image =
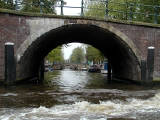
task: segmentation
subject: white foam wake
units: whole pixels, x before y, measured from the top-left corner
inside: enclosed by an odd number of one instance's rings
[[[86,101],[78,102],[68,105],[67,104],[63,105],[57,105],[51,108],[48,108],[41,106],[38,108],[32,108],[22,109],[18,109],[13,112],[7,110],[6,109],[4,113],[4,110],[0,112],[0,119],[3,120],[23,120],[21,119],[30,120],[71,120],[71,118],[75,118],[72,120],[94,120],[95,117],[95,120],[106,120],[107,118],[107,116],[117,116],[127,114],[133,112],[131,113],[138,112],[155,112],[159,111],[160,113],[160,92],[153,97],[149,99],[145,100],[139,99],[132,98],[134,99],[126,99],[128,100],[124,102],[124,101],[117,100],[113,101],[102,101],[98,104],[94,104]]]

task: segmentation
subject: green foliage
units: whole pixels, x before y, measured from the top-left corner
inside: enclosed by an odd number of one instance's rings
[[[24,12],[35,12],[39,13],[41,11],[44,13],[48,13],[55,14],[55,12],[54,5],[55,5],[57,0],[22,0],[20,4],[18,5],[19,9],[20,10]],[[14,0],[0,0],[0,8],[9,9],[15,10],[16,6],[16,4]]]
[[[92,62],[96,63],[100,61],[103,61],[104,59],[104,55],[97,49],[89,45],[88,45],[86,49],[86,57],[88,61],[94,61]]]
[[[144,13],[146,14],[141,16],[142,17],[136,17],[140,20],[146,22],[154,23],[156,19],[158,23],[160,23],[160,0],[144,0],[140,2],[142,3],[140,4],[144,4],[146,6],[142,6],[142,5],[138,8],[140,8],[139,12]],[[156,15],[158,15],[159,13],[159,16]]]
[[[13,0],[0,0],[0,8],[9,9],[10,9],[14,10],[15,8],[15,3],[14,5]]]
[[[109,14],[108,15],[112,18],[124,20],[132,19],[133,17],[132,13],[135,11],[135,10],[132,3],[135,1],[133,0],[112,0],[112,1],[108,3]]]
[[[53,13],[51,14],[55,13],[54,5],[56,2],[56,0],[23,0],[23,4],[24,2],[22,9],[23,12],[38,12],[42,11],[44,13]]]
[[[61,62],[64,62],[63,51],[62,53],[62,48],[63,47],[59,46],[58,47],[54,49],[47,55],[46,59],[50,62],[52,63],[54,62],[58,63],[57,62],[63,63]]]
[[[84,59],[85,56],[84,51],[82,47],[78,47],[74,49],[70,57],[70,62],[73,63],[79,64],[83,63]]]
[[[88,9],[89,10],[85,11],[85,15],[88,16],[92,16],[101,18],[105,18],[105,16],[109,16],[111,18],[125,20],[130,19],[130,17],[134,17],[130,15],[131,13],[135,11],[134,8],[131,3],[136,0],[108,0],[108,2],[99,2],[101,1],[94,2],[90,2],[88,6],[87,5]]]
[[[154,23],[156,20],[159,24],[160,22],[160,0],[108,0],[108,4],[105,2],[95,1],[97,2],[88,2],[88,6],[87,4],[88,10],[85,11],[85,15],[88,16],[96,17],[100,18],[104,18],[105,16],[105,15],[112,19],[127,20],[143,21],[144,22]],[[108,11],[108,12],[105,11],[109,10]],[[90,1],[92,0],[87,0]]]
[[[85,16],[92,17],[104,18],[105,16],[105,9],[106,11],[105,7],[106,8],[104,3],[100,2],[93,2],[95,3],[90,2],[92,3],[88,4],[87,8],[89,9],[85,10]]]

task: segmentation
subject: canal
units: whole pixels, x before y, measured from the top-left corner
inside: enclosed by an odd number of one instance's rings
[[[131,83],[125,83],[112,81],[112,83],[108,83],[106,74],[96,73],[89,73],[85,71],[72,71],[68,69],[64,69],[66,70],[50,72],[45,73],[45,81],[43,85],[34,84],[30,83],[21,85],[14,86],[9,88],[0,87],[0,120],[159,120],[160,116],[160,89],[157,87],[146,87],[138,85]]]

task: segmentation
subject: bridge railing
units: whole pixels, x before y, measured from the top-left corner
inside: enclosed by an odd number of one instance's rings
[[[25,0],[15,0],[15,9],[18,10],[22,10],[27,4],[27,6],[32,8],[33,6],[37,7],[36,11],[37,10],[41,13],[47,13],[46,10],[47,9],[48,9],[48,13],[52,13],[56,12],[53,10],[58,9],[60,9],[60,15],[64,15],[66,9],[73,9],[73,12],[75,9],[79,9],[79,13],[77,14],[72,14],[74,17],[74,15],[79,16],[86,16],[99,18],[106,19],[115,19],[122,20],[139,21],[153,23],[157,24],[160,23],[160,3],[145,4],[138,0],[102,0],[79,0],[80,2],[80,4],[76,6],[74,6],[66,4],[67,2],[67,0],[55,0],[58,2],[50,2],[50,4],[48,4],[44,3],[44,0],[38,0],[37,4],[36,2],[25,2]]]

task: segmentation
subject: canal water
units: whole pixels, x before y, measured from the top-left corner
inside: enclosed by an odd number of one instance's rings
[[[9,88],[0,87],[0,120],[160,120],[160,87],[146,87],[138,85],[132,83],[128,83],[116,82],[108,83],[106,74],[96,73],[89,73],[85,71],[73,71],[65,69],[66,70],[45,73],[45,81],[43,85],[30,84],[26,84],[14,86]]]

